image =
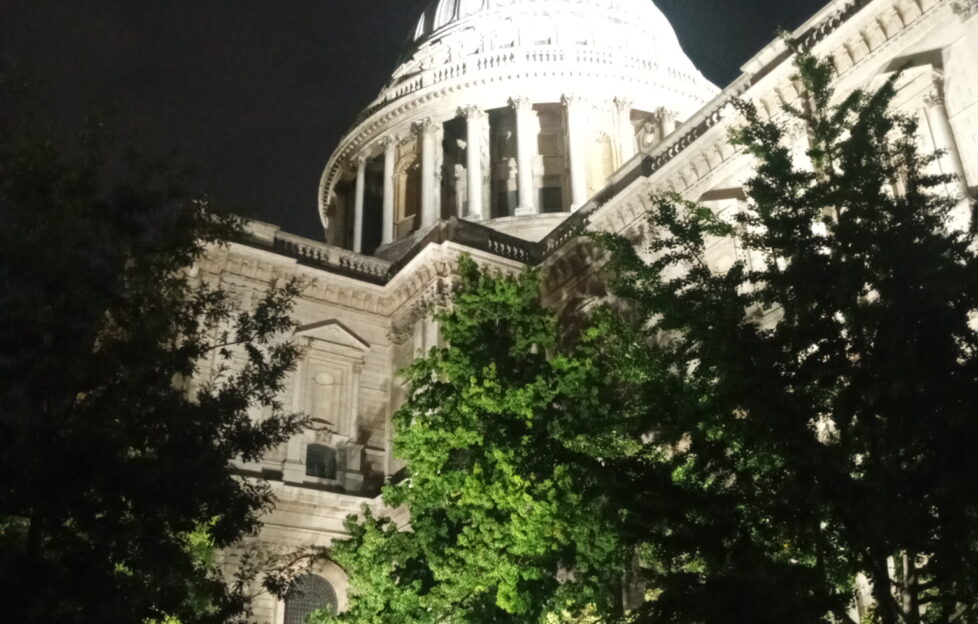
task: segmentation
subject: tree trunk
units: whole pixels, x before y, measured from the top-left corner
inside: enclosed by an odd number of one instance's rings
[[[873,560],[871,573],[873,593],[876,602],[877,614],[881,624],[900,624],[900,618],[898,606],[892,594],[892,586],[888,566],[888,557],[876,553]]]
[[[915,564],[915,556],[905,551],[902,554],[903,577],[901,587],[901,599],[904,621],[908,624],[920,624],[920,611],[918,585],[918,576]]]

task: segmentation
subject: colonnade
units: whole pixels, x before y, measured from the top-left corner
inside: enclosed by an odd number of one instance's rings
[[[518,201],[514,214],[518,216],[532,216],[540,213],[534,182],[534,160],[537,155],[534,102],[527,97],[513,97],[508,102],[514,114],[516,130],[516,161]],[[589,109],[594,105],[582,96],[566,95],[561,100],[564,107],[571,196],[571,211],[576,211],[588,201]],[[482,192],[484,180],[483,144],[489,118],[488,111],[478,106],[466,106],[459,109],[459,116],[465,119],[467,206],[459,216],[476,222],[489,218]],[[440,215],[437,196],[439,152],[442,123],[429,117],[414,124],[411,131],[421,144],[421,182],[420,227],[425,228],[435,223]],[[396,218],[395,180],[397,161],[398,137],[391,135],[381,138],[377,145],[383,150],[382,246],[395,241]],[[363,253],[364,215],[368,151],[353,159],[355,169],[353,251]],[[613,101],[617,124],[615,139],[619,146],[620,162],[624,163],[637,153],[635,130],[631,122],[632,104],[630,100],[617,99]]]

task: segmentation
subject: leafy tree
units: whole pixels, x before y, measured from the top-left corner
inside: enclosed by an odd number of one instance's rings
[[[396,453],[409,464],[407,479],[384,488],[384,502],[411,510],[409,528],[371,514],[367,509],[346,523],[352,538],[333,546],[328,555],[349,572],[352,594],[350,611],[338,617],[320,613],[310,621],[371,623],[520,622],[560,622],[594,610],[615,611],[620,577],[627,559],[613,527],[619,520],[594,448],[602,448],[613,456],[617,444],[627,445],[607,408],[615,402],[602,382],[603,368],[590,356],[596,352],[598,333],[589,330],[576,345],[561,344],[554,314],[540,306],[537,273],[531,272],[515,277],[489,277],[470,259],[462,259],[453,304],[437,315],[447,347],[434,350],[407,369],[411,397],[394,417]]]
[[[241,220],[209,211],[207,203],[177,190],[174,178],[162,169],[107,158],[95,132],[85,134],[78,147],[22,131],[31,125],[7,118],[0,126],[4,133],[0,149],[0,419],[0,592],[5,620],[20,622],[125,623],[172,617],[184,623],[221,622],[246,610],[245,589],[200,558],[200,531],[206,530],[208,548],[225,548],[256,529],[270,498],[266,486],[234,477],[227,468],[233,458],[255,459],[290,435],[300,423],[274,399],[297,352],[283,337],[293,328],[290,313],[295,283],[272,289],[253,309],[240,309],[230,294],[199,280],[191,269],[207,250],[241,233]],[[190,394],[184,381],[199,375],[207,357],[219,372]],[[272,415],[258,423],[249,418],[249,409],[258,404],[271,408]]]
[[[739,105],[747,123],[732,138],[756,159],[756,174],[746,185],[747,203],[731,218],[672,194],[657,196],[648,220],[655,235],[645,258],[623,239],[598,236],[611,251],[615,292],[630,303],[630,314],[619,322],[618,338],[607,342],[622,353],[620,377],[636,382],[628,397],[659,456],[648,460],[650,479],[624,506],[645,525],[642,549],[650,599],[635,615],[648,622],[847,622],[857,574],[867,577],[874,604],[863,620],[891,624],[975,622],[978,575],[978,344],[974,321],[978,303],[978,263],[975,234],[948,226],[961,199],[944,193],[954,178],[933,172],[938,155],[919,150],[917,120],[891,111],[897,77],[875,92],[858,91],[840,99],[832,92],[832,65],[801,53],[797,65],[805,93],[798,107],[787,106],[781,119],[765,120],[749,102]],[[718,271],[708,263],[708,247],[719,239],[733,240],[742,255],[730,270]],[[799,119],[808,130],[807,158],[796,158],[785,125]]]

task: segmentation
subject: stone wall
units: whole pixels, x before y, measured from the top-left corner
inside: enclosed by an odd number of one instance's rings
[[[296,337],[307,350],[283,397],[296,410],[310,413],[326,423],[320,431],[304,433],[257,464],[235,467],[249,478],[269,478],[279,501],[256,541],[281,553],[308,546],[325,546],[343,535],[342,519],[365,503],[386,514],[376,497],[380,483],[403,468],[390,452],[390,416],[406,397],[397,372],[438,341],[437,327],[425,316],[430,307],[445,300],[460,253],[471,253],[481,264],[512,272],[527,264],[542,265],[547,300],[569,317],[580,313],[605,294],[598,272],[601,256],[574,236],[577,227],[589,227],[621,233],[640,243],[646,235],[644,218],[651,192],[671,190],[730,214],[744,201],[742,184],[751,174],[751,161],[727,143],[729,129],[740,122],[729,102],[734,98],[748,99],[776,118],[782,104],[799,98],[790,55],[782,41],[769,45],[744,66],[744,75],[672,133],[623,165],[612,177],[611,183],[573,216],[542,237],[539,232],[520,240],[475,224],[445,222],[418,233],[397,260],[381,260],[280,233],[275,227],[256,224],[250,242],[214,250],[200,268],[201,277],[234,290],[245,304],[277,280],[299,277],[306,286],[296,311],[302,327]],[[819,56],[834,58],[841,92],[877,85],[894,71],[904,69],[897,104],[902,111],[921,116],[924,147],[948,150],[939,167],[962,175],[973,188],[978,182],[978,0],[835,0],[793,34]],[[342,454],[334,479],[309,475],[305,463],[309,444],[322,444]],[[283,603],[265,595],[256,602],[255,622],[283,624]],[[709,261],[720,270],[734,262],[739,252],[729,241],[716,240],[709,250]],[[341,609],[346,599],[343,572],[328,562],[313,570],[334,585]],[[946,191],[963,195],[967,188],[958,184]],[[794,134],[803,153],[804,132]],[[520,230],[519,223],[504,223],[506,229]],[[547,220],[540,217],[529,229]]]

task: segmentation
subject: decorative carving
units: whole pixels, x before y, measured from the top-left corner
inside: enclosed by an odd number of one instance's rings
[[[641,149],[648,149],[656,145],[658,133],[657,124],[653,123],[653,119],[646,119],[646,120],[639,129],[636,134],[638,140],[638,144]]]
[[[678,120],[678,114],[661,106],[652,114],[654,118],[661,123],[674,122]]]
[[[633,100],[629,98],[615,98],[613,102],[619,114],[630,114],[634,104]]]
[[[431,117],[425,117],[412,125],[412,130],[415,136],[421,138],[427,135],[431,136],[435,134],[439,129],[440,124],[436,124]]]
[[[945,104],[945,93],[943,76],[935,72],[933,79],[933,87],[924,95],[924,101],[927,106],[938,106],[943,107]]]
[[[532,110],[533,103],[530,98],[523,96],[518,96],[509,99],[509,105],[518,113]]]
[[[482,120],[487,116],[486,112],[479,106],[472,105],[472,106],[459,107],[458,112],[459,115],[467,120]]]
[[[587,99],[577,94],[564,94],[561,98],[561,103],[568,109],[581,107],[589,103]]]
[[[436,309],[448,305],[450,301],[451,288],[449,282],[446,278],[442,277],[436,279],[419,297],[416,303],[409,308],[408,313],[398,321],[392,320],[387,336],[394,345],[402,345],[414,336],[414,328],[417,322],[421,321]]]

